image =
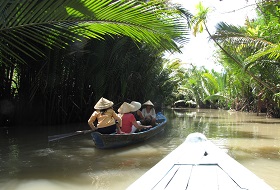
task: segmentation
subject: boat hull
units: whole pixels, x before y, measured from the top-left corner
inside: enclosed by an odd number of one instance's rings
[[[187,137],[186,141],[168,155],[158,163],[127,188],[128,190],[147,189],[174,189],[195,190],[199,189],[224,190],[235,190],[239,189],[256,190],[272,190],[272,188],[250,171],[228,155],[223,150],[219,148],[210,141],[201,133],[192,133]]]
[[[145,141],[155,136],[163,131],[167,121],[166,117],[161,113],[159,112],[157,115],[157,122],[158,124],[154,127],[142,132],[140,132],[129,134],[103,134],[96,132],[92,132],[91,135],[93,139],[95,147],[101,149],[105,149],[116,148],[130,145]]]

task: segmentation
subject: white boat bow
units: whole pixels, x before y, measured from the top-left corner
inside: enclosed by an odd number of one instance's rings
[[[202,134],[200,133],[191,133],[181,145],[169,154],[132,184],[126,189],[131,190],[139,189],[144,190],[156,189],[185,190],[235,190],[239,189],[256,190],[272,190],[271,187],[249,170],[235,160],[215,145]]]

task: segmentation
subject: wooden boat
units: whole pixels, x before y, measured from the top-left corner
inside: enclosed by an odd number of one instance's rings
[[[168,155],[127,188],[129,190],[135,190],[139,189],[143,190],[154,189],[152,190],[163,189],[178,190],[182,189],[187,190],[199,190],[203,189],[212,190],[235,190],[239,189],[256,190],[272,190],[272,188],[250,171],[228,155],[221,149],[216,146],[210,141],[201,133],[192,133],[187,137],[186,141]]]
[[[130,134],[102,134],[98,132],[92,132],[91,135],[93,139],[96,148],[105,149],[110,148],[114,148],[126,146],[132,144],[138,143],[144,141],[153,137],[159,133],[163,131],[167,121],[166,117],[160,112],[158,113],[157,114],[157,121],[156,119],[157,124],[156,126],[144,131]]]

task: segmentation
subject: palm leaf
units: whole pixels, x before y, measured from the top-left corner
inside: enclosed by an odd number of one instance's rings
[[[260,62],[267,63],[267,62],[275,64],[276,61],[279,60],[280,56],[280,44],[273,44],[268,46],[267,46],[261,49],[251,56],[250,56],[244,61],[247,63],[247,67],[251,67],[255,65],[255,64],[259,64],[258,60],[262,59],[261,60]],[[279,64],[279,62],[276,63]],[[265,58],[267,57],[268,59]]]
[[[247,49],[252,52],[257,50],[262,47],[264,47],[271,44],[270,42],[262,38],[257,37],[253,34],[250,33],[250,31],[246,30],[242,27],[239,27],[222,22],[216,26],[216,33],[211,37],[214,39],[223,43],[225,43],[233,45],[237,47],[238,47],[239,51],[243,51]]]
[[[8,55],[19,62],[23,63],[23,60],[18,58],[18,52],[31,57],[36,56],[42,56],[43,52],[37,46],[37,44],[49,47],[56,47],[63,48],[73,41],[80,40],[83,38],[92,38],[103,39],[104,35],[109,35],[113,36],[117,35],[121,36],[125,35],[130,37],[137,42],[146,43],[158,48],[162,48],[165,50],[180,50],[174,40],[181,43],[185,42],[187,32],[187,28],[184,23],[180,12],[157,3],[150,2],[148,3],[141,3],[137,1],[132,1],[84,0],[77,1],[69,0],[16,0],[12,1],[6,0],[1,3],[0,14],[0,50],[3,54],[10,48],[17,53],[8,53]],[[11,59],[8,57],[2,60]],[[12,43],[15,39],[17,43]]]
[[[221,95],[218,93],[211,95],[206,97],[204,100],[205,101],[210,100],[208,101],[221,100],[228,99],[228,97]]]

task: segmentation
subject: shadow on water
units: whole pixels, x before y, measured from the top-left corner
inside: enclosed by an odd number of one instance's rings
[[[46,142],[46,134],[39,138],[34,138],[34,134],[27,133],[19,136],[16,135],[12,137],[5,135],[7,138],[1,138],[0,165],[0,177],[2,180],[7,179],[30,180],[41,179],[69,181],[73,182],[77,177],[77,173],[87,176],[94,175],[90,173],[104,173],[104,171],[116,171],[122,169],[128,170],[138,168],[141,164],[141,167],[149,169],[154,162],[147,157],[147,154],[154,157],[158,158],[157,161],[165,154],[158,150],[159,146],[157,142],[162,139],[164,139],[164,133],[159,134],[156,138],[149,140],[144,144],[141,143],[117,149],[100,150],[93,147],[93,143],[90,134],[83,135],[52,142]],[[140,160],[147,160],[144,162]]]

